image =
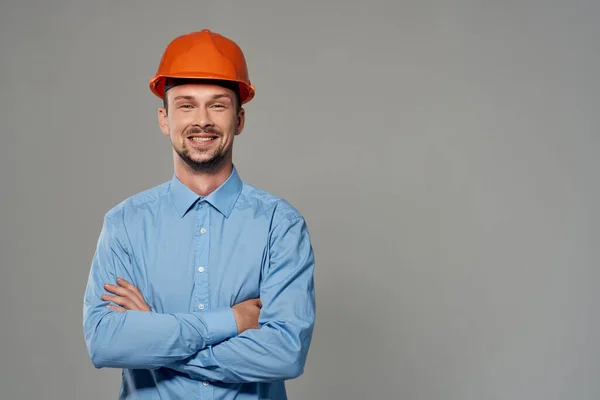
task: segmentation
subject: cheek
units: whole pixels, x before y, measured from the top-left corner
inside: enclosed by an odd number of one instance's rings
[[[187,120],[185,118],[177,117],[172,117],[169,121],[169,131],[171,135],[176,135],[180,134],[186,129],[189,124]]]
[[[220,118],[220,119],[217,123],[217,125],[220,129],[222,133],[228,136],[232,136],[235,134],[237,127],[237,121],[238,120],[234,119],[233,120],[229,117],[230,118]]]

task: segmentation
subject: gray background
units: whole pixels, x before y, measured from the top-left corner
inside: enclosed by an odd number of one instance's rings
[[[0,399],[115,399],[120,371],[94,369],[88,359],[81,328],[83,291],[104,212],[128,196],[172,177],[172,152],[155,119],[159,102],[146,87],[169,40],[183,33],[207,27],[232,38],[244,49],[257,95],[247,108],[247,127],[236,143],[234,158],[244,180],[290,200],[307,218],[316,250],[317,324],[305,374],[288,384],[291,399],[458,399],[462,400],[563,399],[591,400],[600,398],[599,246],[600,90],[600,1],[314,1],[178,2],[150,1],[3,1],[0,10],[0,174],[2,194],[0,209]]]

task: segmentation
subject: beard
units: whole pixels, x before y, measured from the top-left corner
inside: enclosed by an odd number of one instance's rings
[[[216,173],[224,164],[229,151],[225,146],[221,140],[216,149],[201,150],[188,148],[187,143],[187,137],[192,134],[207,133],[216,135],[219,141],[222,137],[221,131],[213,127],[203,129],[196,126],[192,126],[183,132],[183,143],[181,148],[177,148],[172,141],[172,147],[186,165],[193,171],[201,173]],[[205,155],[210,154],[210,156],[201,160],[194,159],[192,153]]]

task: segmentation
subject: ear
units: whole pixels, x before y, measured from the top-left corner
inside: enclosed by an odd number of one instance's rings
[[[236,136],[241,134],[243,130],[245,122],[245,111],[243,107],[241,107],[239,112],[237,116],[236,132],[235,134]]]
[[[158,120],[161,131],[167,136],[169,136],[168,121],[167,111],[164,107],[160,107],[158,110]]]

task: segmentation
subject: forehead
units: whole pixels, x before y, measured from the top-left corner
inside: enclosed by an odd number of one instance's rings
[[[218,95],[225,95],[231,99],[235,99],[235,94],[232,90],[215,84],[193,83],[187,83],[172,87],[164,94],[167,95],[172,99],[178,96],[191,96],[200,99],[209,99]]]

